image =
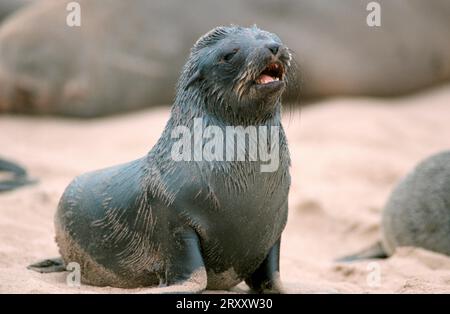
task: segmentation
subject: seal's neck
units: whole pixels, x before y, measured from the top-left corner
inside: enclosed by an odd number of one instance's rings
[[[285,134],[281,122],[281,102],[276,103],[273,114],[265,117],[251,116],[247,119],[218,116],[213,113],[206,111],[201,98],[192,97],[186,98],[178,97],[173,105],[170,118],[159,140],[150,153],[153,156],[157,154],[164,157],[156,160],[160,163],[173,161],[173,147],[181,147],[187,151],[188,161],[196,161],[195,152],[201,152],[202,157],[205,149],[204,143],[208,143],[215,147],[214,152],[227,149],[224,143],[228,145],[227,139],[237,140],[235,149],[238,156],[256,156],[262,152],[277,164],[280,156],[282,164],[289,165],[289,154]],[[245,173],[254,171],[255,167],[267,167],[258,163],[248,168],[249,163],[236,162],[232,159],[226,162],[220,158],[215,160],[219,161],[221,169],[228,168],[243,174],[241,169],[246,168]],[[250,154],[249,150],[256,143],[260,143],[255,154]],[[212,167],[216,163],[207,163]],[[234,147],[231,155],[234,156]],[[186,144],[177,145],[182,142]],[[239,138],[240,134],[244,137]]]
[[[195,119],[200,118],[204,119],[211,125],[215,125],[220,127],[225,126],[248,126],[281,125],[281,102],[278,98],[274,104],[250,104],[236,112],[227,103],[215,103],[216,110],[211,110],[212,105],[208,106],[205,99],[197,94],[193,94],[181,93],[176,99],[172,107],[170,122],[174,126],[182,126],[191,127]],[[264,109],[270,107],[270,111]]]

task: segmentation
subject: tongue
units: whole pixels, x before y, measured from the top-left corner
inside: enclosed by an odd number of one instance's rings
[[[266,84],[274,81],[274,78],[268,75],[264,74],[262,74],[259,78],[260,85],[261,84]]]

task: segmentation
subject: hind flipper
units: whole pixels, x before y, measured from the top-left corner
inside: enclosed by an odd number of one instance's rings
[[[33,264],[27,266],[27,270],[28,269],[36,271],[40,273],[44,273],[61,272],[66,271],[66,267],[62,259],[63,258],[52,258],[54,259],[49,259],[43,260]]]
[[[7,160],[0,158],[0,170],[9,172],[13,173],[17,176],[26,176],[27,174],[26,170],[24,168],[17,164]]]
[[[0,172],[8,172],[13,175],[11,179],[0,181],[0,192],[5,191],[9,191],[25,185],[32,184],[36,183],[38,181],[33,179],[28,178],[27,173],[25,169],[19,165],[9,161],[0,158]]]
[[[334,261],[339,262],[348,262],[367,259],[386,258],[388,257],[388,255],[384,249],[382,245],[381,241],[377,241],[376,243],[367,248],[362,250],[357,253],[339,258]]]
[[[33,184],[37,183],[37,180],[31,179],[24,177],[18,177],[17,179],[11,180],[0,181],[0,192],[4,192],[13,190],[22,186]]]

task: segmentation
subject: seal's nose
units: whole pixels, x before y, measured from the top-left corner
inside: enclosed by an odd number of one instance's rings
[[[269,43],[271,44],[266,44],[266,48],[267,48],[271,51],[273,55],[277,55],[278,52],[280,47],[280,44],[276,43]]]

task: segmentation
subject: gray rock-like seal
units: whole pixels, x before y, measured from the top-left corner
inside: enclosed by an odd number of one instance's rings
[[[290,52],[276,35],[259,29],[231,26],[216,28],[201,37],[194,46],[181,74],[170,118],[158,142],[146,156],[131,162],[78,176],[66,189],[60,201],[55,220],[57,241],[63,261],[56,259],[34,264],[29,268],[43,272],[63,270],[66,263],[75,262],[80,263],[82,281],[92,285],[122,287],[128,288],[159,285],[148,292],[199,292],[205,289],[229,289],[244,280],[256,292],[280,292],[279,265],[280,238],[287,220],[290,179],[289,169],[290,161],[288,147],[280,119],[281,109],[281,97],[292,71]],[[229,126],[253,126],[279,129],[279,141],[269,143],[271,147],[279,143],[279,166],[271,172],[261,172],[262,161],[174,161],[171,151],[174,143],[172,132],[179,126],[192,130],[197,118],[202,118],[204,126],[215,126],[222,130]],[[249,147],[236,146],[237,150]]]
[[[418,247],[444,254],[450,255],[450,151],[445,151],[430,157],[418,164],[414,170],[401,180],[391,194],[383,210],[381,226],[381,240],[370,247],[356,254],[342,258],[341,261],[348,261],[369,258],[381,258],[391,256],[397,247],[406,246]]]

